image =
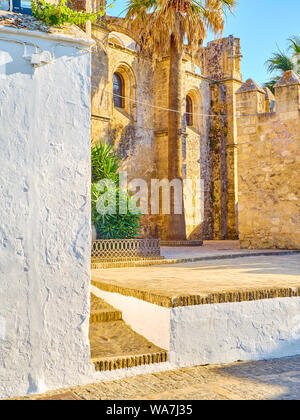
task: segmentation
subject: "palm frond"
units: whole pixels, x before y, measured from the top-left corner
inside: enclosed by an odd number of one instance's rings
[[[277,77],[267,82],[262,86],[265,87],[269,88],[272,92],[273,93],[275,93],[275,91],[274,87],[277,82],[280,78],[281,77]]]
[[[273,57],[266,61],[267,68],[269,73],[273,73],[274,71],[285,72],[294,69],[294,65],[292,59],[285,53],[279,50],[279,52],[273,53]]]
[[[168,54],[171,36],[175,39],[179,52],[184,50],[186,40],[191,51],[206,37],[207,30],[212,30],[215,34],[222,33],[224,26],[224,16],[227,10],[231,11],[236,3],[236,0],[129,0],[127,4],[127,14],[125,19],[125,23],[137,38],[137,40],[143,50],[151,52],[155,56],[163,56]]]

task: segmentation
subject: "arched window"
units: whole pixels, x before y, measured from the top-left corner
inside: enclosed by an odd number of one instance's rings
[[[113,78],[113,96],[114,106],[118,108],[124,108],[124,80],[122,76],[118,73],[114,73]]]
[[[192,100],[190,96],[186,96],[186,122],[187,126],[193,126],[193,104]]]

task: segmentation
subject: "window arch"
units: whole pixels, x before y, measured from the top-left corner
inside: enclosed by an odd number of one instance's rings
[[[128,64],[124,62],[120,62],[114,69],[112,73],[112,81],[111,79],[113,93],[112,97],[112,105],[116,112],[122,111],[123,115],[135,120],[136,114],[136,81],[135,74],[133,70]]]
[[[118,73],[116,71],[113,76],[113,98],[114,106],[118,108],[124,108],[124,90],[125,92],[124,85],[124,80],[122,76]]]
[[[186,97],[186,125],[190,127],[193,126],[193,103],[192,99],[188,94]]]

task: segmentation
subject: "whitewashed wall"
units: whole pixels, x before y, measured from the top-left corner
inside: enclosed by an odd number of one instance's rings
[[[167,309],[135,298],[114,293],[105,292],[92,285],[92,292],[99,297],[104,299],[122,312],[123,319],[137,332],[145,337],[155,344],[169,351],[169,360],[171,368],[212,364],[232,363],[238,361],[263,360],[292,356],[300,354],[300,298],[279,298],[245,302],[227,303],[204,305],[187,306]]]
[[[83,382],[91,372],[88,334],[90,297],[90,75],[90,55],[87,42],[25,31],[0,28],[0,265],[0,398],[26,394]],[[27,58],[35,52],[36,46],[53,54],[51,63],[34,69]]]

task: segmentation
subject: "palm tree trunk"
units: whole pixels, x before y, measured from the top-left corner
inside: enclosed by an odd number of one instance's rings
[[[181,136],[182,124],[182,117],[181,112],[175,112],[169,111],[168,120],[168,173],[169,181],[176,179],[180,179],[182,182],[182,140]],[[169,109],[174,110],[181,111],[182,107],[182,52],[178,50],[173,34],[171,37],[170,50],[170,63],[169,86]],[[186,233],[184,211],[184,207],[182,204],[182,214],[174,214],[174,210],[173,206],[174,200],[174,192],[172,188],[171,199],[171,213],[168,218],[168,240],[186,240]]]

